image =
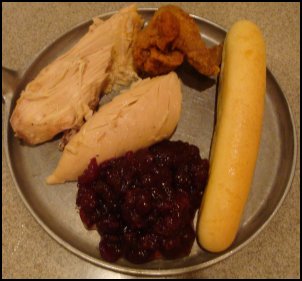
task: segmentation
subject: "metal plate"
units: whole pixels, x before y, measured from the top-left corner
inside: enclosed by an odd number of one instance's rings
[[[61,154],[57,149],[58,139],[35,147],[23,145],[14,136],[8,120],[22,89],[45,66],[72,46],[86,32],[91,21],[79,25],[62,36],[43,50],[34,59],[22,73],[18,73],[18,85],[9,89],[17,89],[10,95],[6,96],[6,108],[7,112],[5,121],[6,131],[5,148],[10,169],[16,186],[25,204],[34,217],[50,236],[70,251],[95,264],[108,269],[129,274],[161,276],[179,274],[203,268],[222,260],[241,249],[255,237],[270,220],[282,203],[289,189],[293,176],[296,159],[296,138],[292,115],[287,101],[271,72],[267,69],[267,91],[263,130],[260,149],[254,179],[240,230],[234,243],[227,251],[219,254],[212,254],[201,250],[195,242],[191,253],[189,257],[170,261],[160,260],[141,265],[134,265],[122,259],[113,265],[100,259],[98,250],[99,234],[95,231],[87,231],[84,227],[76,210],[75,201],[77,188],[75,183],[53,186],[45,185],[45,179],[53,170],[58,162]],[[185,65],[179,69],[178,73],[182,81],[183,101],[181,120],[172,139],[179,139],[197,145],[200,149],[202,157],[208,157],[213,130],[216,94],[216,81],[203,77],[191,68]],[[224,29],[213,23],[201,18],[193,16],[200,28],[202,36],[209,46],[223,41],[226,33]],[[140,9],[140,12],[147,21],[151,18],[156,9]],[[115,95],[110,95],[103,99],[103,103],[111,99]],[[112,13],[100,16],[104,19],[109,17]]]

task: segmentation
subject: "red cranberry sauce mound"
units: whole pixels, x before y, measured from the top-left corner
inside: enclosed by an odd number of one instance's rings
[[[95,158],[91,160],[90,164],[78,180],[78,191],[76,203],[80,211],[80,217],[87,228],[92,229],[95,225],[101,237],[99,248],[101,256],[105,261],[114,262],[123,257],[133,263],[144,263],[160,257],[170,259],[179,258],[189,255],[195,238],[195,232],[193,226],[193,221],[196,211],[200,205],[202,194],[208,178],[208,160],[201,160],[198,147],[179,141],[163,141],[146,149],[141,150],[135,153],[129,152],[122,157],[106,161],[98,166]]]

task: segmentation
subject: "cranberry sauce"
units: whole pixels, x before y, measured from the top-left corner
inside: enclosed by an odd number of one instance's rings
[[[122,257],[133,263],[144,263],[160,257],[171,259],[183,257],[189,255],[195,238],[195,232],[193,226],[193,221],[196,211],[200,205],[202,194],[207,181],[209,164],[207,160],[201,160],[198,147],[179,141],[163,141],[146,149],[141,150],[135,153],[128,152],[125,156],[107,161],[98,166],[96,159],[92,159],[88,167],[78,179],[78,191],[76,203],[79,208],[81,220],[89,230],[96,226],[101,238],[99,245],[100,254],[103,259],[110,262],[114,262]]]

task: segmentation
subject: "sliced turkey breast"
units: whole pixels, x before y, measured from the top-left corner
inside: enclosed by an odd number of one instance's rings
[[[51,184],[62,183],[76,180],[83,172],[92,158],[96,157],[98,163],[115,157],[119,157],[129,151],[135,151],[149,146],[163,139],[170,137],[176,127],[180,117],[182,97],[180,81],[175,73],[171,73],[151,79],[150,78],[134,83],[131,88],[116,97],[110,102],[101,107],[81,128],[79,132],[73,136],[65,148],[62,156],[53,174],[47,178],[47,183]]]
[[[95,18],[88,32],[68,51],[42,70],[33,81],[28,84],[18,100],[10,120],[11,124],[16,136],[22,139],[29,144],[38,144],[49,140],[62,131],[79,128],[84,122],[90,118],[98,104],[100,95],[107,89],[111,89],[113,84],[126,84],[133,80],[137,77],[133,67],[131,46],[133,38],[142,26],[142,21],[136,10],[136,6],[132,5],[123,9],[104,22]]]

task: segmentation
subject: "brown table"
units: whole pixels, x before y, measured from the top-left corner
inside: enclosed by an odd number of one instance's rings
[[[110,272],[97,267],[81,259],[67,251],[47,235],[45,231],[40,227],[27,210],[18,195],[8,170],[2,145],[2,259],[2,270],[4,278],[57,278],[61,277],[70,278],[128,278],[124,275]],[[298,137],[300,133],[300,22],[299,3],[231,3],[185,3],[179,5],[189,12],[206,18],[227,28],[236,20],[246,18],[255,22],[262,28],[267,44],[267,64],[279,82],[288,99],[294,115]],[[190,278],[194,277],[215,278],[242,278],[265,277],[276,278],[287,277],[300,278],[300,272],[299,264],[300,258],[300,153],[298,156],[295,176],[292,187],[281,208],[265,230],[251,243],[237,254],[209,268],[182,277]],[[14,69],[20,69],[43,47],[76,24],[99,14],[118,9],[126,4],[120,3],[2,3],[2,65]],[[139,3],[140,7],[155,7],[158,3]]]

